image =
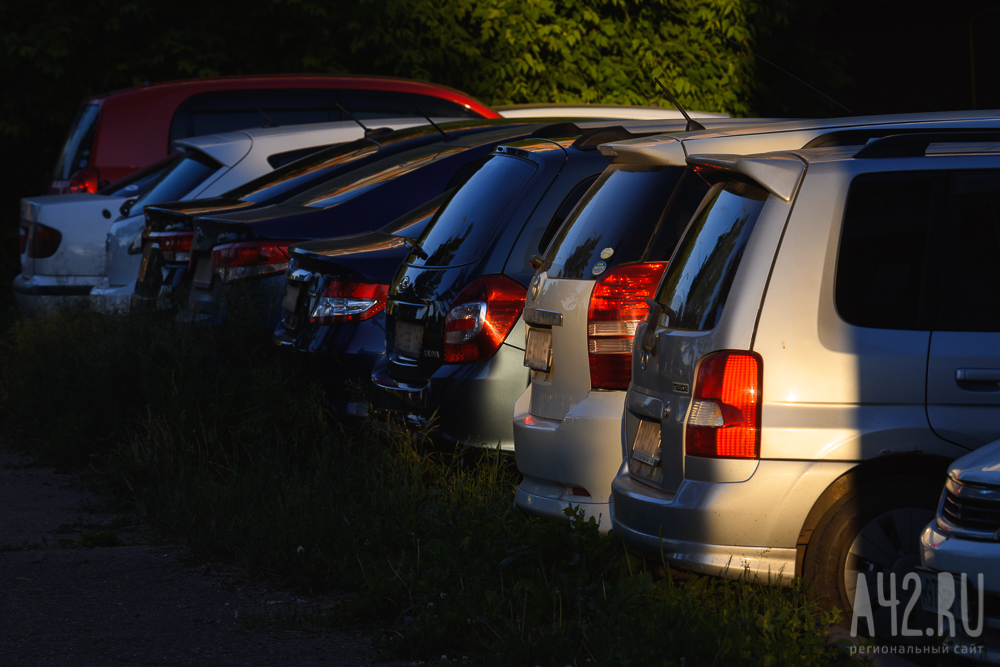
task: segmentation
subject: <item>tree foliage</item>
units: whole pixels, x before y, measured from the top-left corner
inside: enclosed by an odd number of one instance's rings
[[[23,165],[21,176],[4,186],[2,206],[10,208],[19,196],[32,193],[52,160],[79,100],[84,96],[150,82],[211,75],[296,72],[345,72],[406,76],[454,86],[492,105],[535,102],[614,103],[669,106],[650,77],[663,77],[682,103],[689,108],[748,116],[772,106],[760,103],[755,59],[739,45],[757,47],[759,42],[788,44],[792,19],[805,12],[815,16],[817,4],[795,0],[663,0],[245,0],[234,13],[231,5],[180,0],[93,0],[84,4],[67,0],[38,0],[28,3],[0,0],[0,146]],[[811,48],[806,59],[824,63],[826,80],[841,76],[826,54]]]

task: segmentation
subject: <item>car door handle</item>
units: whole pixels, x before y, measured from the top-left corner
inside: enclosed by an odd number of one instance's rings
[[[989,384],[1000,385],[1000,369],[987,369],[961,368],[956,370],[955,377],[957,383],[979,385]]]

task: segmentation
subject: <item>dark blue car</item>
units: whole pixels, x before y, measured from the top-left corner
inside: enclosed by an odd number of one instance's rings
[[[182,320],[211,323],[218,319],[224,294],[234,291],[250,292],[264,310],[264,319],[274,326],[280,315],[280,303],[284,289],[284,273],[289,260],[289,246],[302,241],[363,233],[377,229],[462,183],[476,170],[497,145],[533,136],[548,135],[569,124],[524,125],[446,139],[372,162],[338,176],[278,204],[265,207],[216,215],[201,215],[195,218],[190,263],[191,282],[187,307],[178,315]]]
[[[278,160],[273,164],[274,170],[218,197],[198,200],[160,204],[144,208],[146,225],[143,234],[143,259],[131,304],[136,307],[149,303],[183,283],[189,262],[194,218],[201,216],[256,209],[282,202],[322,183],[376,161],[440,141],[442,130],[452,137],[461,138],[483,132],[527,124],[528,120],[466,120],[440,124],[440,129],[427,125],[396,131],[381,129],[372,130],[362,139],[322,149],[302,149],[272,156]]]

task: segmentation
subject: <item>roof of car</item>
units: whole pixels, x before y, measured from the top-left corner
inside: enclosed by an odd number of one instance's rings
[[[897,128],[903,131],[920,131],[922,125],[932,123],[943,129],[958,129],[988,126],[1000,128],[1000,112],[987,110],[901,114],[787,121],[776,119],[760,120],[756,122],[726,123],[700,131],[664,133],[653,137],[606,143],[601,147],[602,153],[617,163],[627,163],[682,165],[691,154],[727,152],[738,149],[732,146],[731,140],[755,140],[756,144],[747,144],[746,153],[776,150],[788,150],[800,148],[809,143],[811,138],[840,131],[844,135],[863,128]],[[768,147],[766,143],[780,137],[794,145]],[[850,143],[854,139],[849,139],[838,143]]]

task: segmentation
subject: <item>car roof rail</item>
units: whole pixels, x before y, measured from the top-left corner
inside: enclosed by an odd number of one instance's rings
[[[570,122],[563,122],[544,126],[534,131],[528,138],[549,138],[575,136],[583,133],[583,130],[574,123]]]
[[[580,148],[595,147],[601,144],[614,141],[619,141],[657,134],[659,132],[651,132],[635,133],[631,132],[620,125],[607,127],[595,128],[584,133],[575,140],[572,145],[575,148]]]
[[[982,130],[980,131],[943,131],[902,134],[896,134],[873,140],[862,148],[854,157],[858,159],[878,159],[908,157],[924,157],[929,145],[935,143],[994,142],[1000,142],[1000,130]]]

